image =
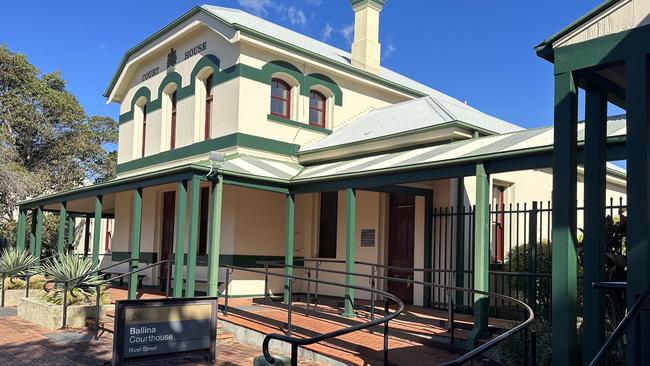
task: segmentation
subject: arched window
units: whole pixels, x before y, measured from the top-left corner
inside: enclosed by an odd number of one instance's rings
[[[317,91],[313,90],[310,92],[309,111],[309,124],[325,128],[326,114],[326,102],[327,98],[321,93]]]
[[[146,133],[147,121],[147,105],[146,103],[141,106],[142,118],[142,130],[141,151],[141,157],[145,156]]]
[[[177,106],[177,90],[174,90],[170,95],[171,108],[170,115],[170,149],[175,149],[176,126]]]
[[[212,90],[213,82],[213,74],[211,74],[204,80],[205,92],[205,109],[204,132],[204,140],[208,140],[210,137],[210,126],[211,114],[213,98]]]
[[[272,79],[271,104],[271,114],[283,118],[290,119],[291,97],[291,88],[288,83],[280,79],[276,79]]]

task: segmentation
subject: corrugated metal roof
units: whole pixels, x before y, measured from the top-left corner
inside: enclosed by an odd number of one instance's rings
[[[466,105],[459,105],[428,97],[423,97],[417,99],[400,103],[372,111],[360,117],[344,127],[337,129],[330,135],[301,150],[303,152],[332,148],[343,145],[370,140],[457,121],[461,121],[473,125],[477,128],[498,133],[508,133],[523,130],[523,128],[500,120],[476,110]]]
[[[403,168],[434,163],[447,162],[451,163],[455,160],[521,151],[553,146],[553,127],[547,127],[543,128],[529,129],[511,133],[484,137],[454,142],[447,144],[420,148],[398,152],[379,154],[371,156],[343,161],[315,165],[306,167],[296,176],[291,180],[296,181],[317,178],[324,178],[330,176],[377,171],[385,169]],[[608,137],[619,136],[626,134],[625,119],[622,115],[611,119],[608,124]],[[578,140],[584,140],[584,124],[578,125]]]
[[[252,176],[267,179],[284,181],[288,181],[300,172],[303,168],[300,164],[292,162],[275,160],[261,157],[246,155],[236,155],[223,162],[221,168],[225,174],[232,173],[239,175]]]

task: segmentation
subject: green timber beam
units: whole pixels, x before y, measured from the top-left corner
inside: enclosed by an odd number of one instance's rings
[[[88,213],[85,217],[84,226],[84,258],[87,258],[90,250],[90,220],[92,216]]]
[[[285,275],[289,276],[293,275],[294,253],[294,227],[295,205],[295,196],[292,194],[286,194],[286,208],[285,212],[286,216],[285,223]],[[286,279],[284,287],[284,301],[287,305],[291,299],[292,293],[290,293],[290,287],[289,285],[290,279]]]
[[[32,209],[31,211],[30,226],[29,247],[29,251],[31,254],[35,254],[34,250],[36,243],[36,235],[37,215],[37,211],[36,209]]]
[[[17,236],[16,247],[18,251],[25,251],[25,240],[26,218],[26,213],[24,209],[20,208],[19,213],[17,227]]]
[[[354,285],[355,280],[354,275],[350,274],[355,271],[355,253],[356,221],[356,190],[348,187],[346,190],[346,230],[345,237],[346,259],[345,270],[349,273],[345,275],[346,285]],[[354,289],[347,287],[345,288],[344,311],[342,316],[351,318],[356,317],[354,310]]]
[[[650,205],[649,182],[650,146],[650,113],[648,109],[648,101],[650,97],[649,84],[650,74],[648,68],[648,58],[645,52],[636,51],[626,61],[627,111],[627,173],[628,213],[626,246],[627,252],[627,279],[628,283],[626,296],[628,308],[643,294],[650,289],[650,250],[649,246],[650,224],[648,209]],[[639,319],[632,323],[627,335],[628,346],[627,353],[627,359],[628,365],[650,365],[650,348],[647,343],[650,338],[650,317],[647,311],[641,311]]]
[[[489,257],[490,243],[489,196],[490,192],[489,185],[489,178],[485,170],[484,164],[476,164],[476,199],[474,235],[475,239],[474,248],[474,290],[489,291]],[[476,347],[479,339],[489,336],[488,329],[488,311],[489,299],[486,295],[474,294],[474,303],[473,310],[474,326],[468,339],[468,344],[470,348]]]
[[[131,231],[131,256],[130,271],[132,272],[138,269],[139,263],[141,240],[142,210],[142,195],[143,191],[142,188],[138,188],[133,191],[132,205],[133,207]],[[132,300],[137,298],[138,284],[138,273],[131,273],[128,285],[128,299]]]
[[[189,225],[188,244],[187,267],[186,281],[187,279],[185,298],[191,298],[195,296],[196,267],[196,263],[198,243],[199,218],[200,202],[200,192],[201,176],[195,174],[190,181],[190,206]]]
[[[76,229],[76,223],[75,219],[72,215],[68,215],[68,229],[66,245],[66,252],[71,252],[74,246],[75,241]]]
[[[606,149],[607,105],[606,94],[598,88],[587,88],[585,100],[585,153],[584,186],[590,188],[584,190],[584,238],[583,253],[584,273],[583,280],[584,302],[584,328],[582,345],[583,351],[583,364],[587,365],[595,356],[604,342],[605,336],[605,325],[604,298],[602,290],[592,288],[592,282],[600,282],[605,280],[605,253],[606,231],[605,219],[606,187]]]
[[[103,207],[103,195],[99,195],[95,197],[94,221],[93,234],[92,262],[94,266],[99,266],[99,256],[101,236],[101,219]]]
[[[433,256],[433,222],[432,224],[433,216],[433,194],[429,191],[425,196],[424,219],[424,268],[432,268]],[[427,307],[432,307],[432,288],[429,286],[423,286],[423,305]],[[433,282],[432,272],[428,271],[424,273],[424,282],[429,283]]]
[[[208,288],[208,296],[218,296],[218,283],[221,233],[222,219],[223,177],[220,173],[212,183],[212,197],[210,219],[210,241],[208,251],[208,280],[207,284]]]
[[[35,233],[34,250],[33,254],[40,259],[41,257],[42,248],[43,226],[44,217],[43,216],[43,211],[42,207],[38,207],[35,211],[36,211],[36,224]]]
[[[577,163],[576,159],[577,141],[577,90],[571,71],[555,75],[555,102],[554,141],[552,215],[552,365],[576,365],[576,317],[577,261],[575,244],[577,181]]]
[[[176,224],[176,244],[174,262],[174,274],[173,297],[179,298],[183,296],[183,278],[184,260],[185,248],[186,226],[187,204],[187,180],[182,180],[178,182],[177,191]]]
[[[455,274],[455,287],[464,288],[465,262],[464,264],[465,254],[465,215],[464,196],[465,192],[464,177],[457,177],[457,196],[458,218],[456,224],[456,243]],[[456,296],[456,304],[464,305],[464,297],[465,293],[462,291],[457,291]]]
[[[58,205],[60,205],[59,214],[58,237],[57,246],[57,250],[58,254],[63,254],[65,250],[65,241],[67,217],[66,202],[62,202]]]

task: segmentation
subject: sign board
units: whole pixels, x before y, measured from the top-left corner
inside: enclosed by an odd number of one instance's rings
[[[375,245],[376,234],[376,230],[374,229],[361,229],[361,238],[360,243],[361,247],[374,247]]]
[[[113,341],[113,365],[121,365],[153,359],[169,359],[192,354],[206,356],[209,361],[214,362],[216,346],[217,298],[212,297],[207,298],[126,300],[117,302],[115,306],[115,329]]]

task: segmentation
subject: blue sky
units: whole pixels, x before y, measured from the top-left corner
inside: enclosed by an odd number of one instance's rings
[[[552,65],[534,55],[533,47],[598,4],[600,0],[549,0],[539,1],[503,0],[496,1],[474,0],[388,0],[381,17],[380,38],[383,49],[382,64],[493,115],[526,127],[534,127],[552,124]],[[24,53],[42,72],[61,71],[71,90],[89,114],[107,115],[117,119],[118,105],[107,105],[102,95],[124,52],[197,4],[192,1],[114,1],[54,1],[25,3],[14,1],[3,4],[3,12],[7,14],[0,23],[0,43],[6,43],[11,50]],[[349,50],[354,17],[348,0],[214,0],[211,4],[244,9],[287,27],[342,48]]]

